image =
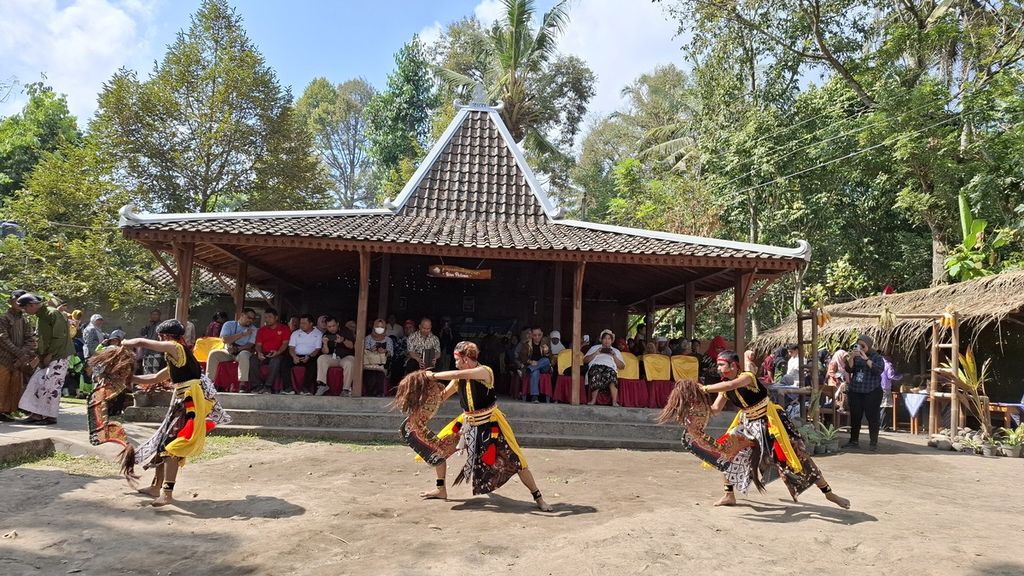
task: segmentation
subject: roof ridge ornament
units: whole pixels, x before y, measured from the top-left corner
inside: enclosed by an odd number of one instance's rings
[[[500,111],[504,107],[504,103],[499,100],[496,105],[492,106],[489,103],[489,97],[482,81],[476,81],[474,84],[471,100],[468,104],[464,104],[460,99],[453,99],[453,105],[456,110],[460,110],[466,108],[471,108],[481,110],[496,110]]]

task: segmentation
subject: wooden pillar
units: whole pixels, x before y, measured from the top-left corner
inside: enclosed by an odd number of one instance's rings
[[[551,326],[551,330],[561,330],[561,315],[562,293],[563,263],[557,261],[554,266],[553,297],[553,316]]]
[[[572,347],[571,392],[571,404],[578,405],[580,401],[579,393],[581,378],[581,356],[578,351],[582,348],[582,296],[585,267],[586,262],[577,262],[575,267],[574,278],[573,305]]]
[[[744,272],[736,274],[734,289],[734,341],[735,351],[742,357],[746,348],[745,333],[749,303],[749,290],[753,282],[754,272]]]
[[[245,299],[247,291],[247,264],[244,260],[237,263],[237,269],[235,285],[233,293],[233,297],[235,309],[235,319],[242,313],[245,306]]]
[[[366,334],[370,264],[371,253],[366,250],[359,250],[359,289],[357,307],[355,354],[355,372],[353,381],[352,396],[357,397],[362,395],[363,375],[362,365],[363,367],[364,348],[363,344]]]
[[[696,311],[695,298],[695,282],[686,283],[685,292],[685,326],[684,333],[687,340],[693,339],[695,334]],[[689,343],[687,343],[684,349],[689,350]]]
[[[188,321],[193,271],[195,244],[187,242],[185,243],[174,243],[173,249],[177,274],[177,295],[175,309],[175,318],[184,324]]]
[[[937,369],[940,363],[940,358],[941,326],[939,320],[933,320],[932,327],[931,364],[929,387],[929,416],[928,425],[929,435],[937,434],[939,430],[939,425],[938,420],[939,416],[938,399],[936,395],[938,391],[938,381],[939,377]],[[955,431],[951,430],[951,437],[955,435]]]
[[[389,299],[390,275],[390,254],[383,254],[381,262],[379,282],[379,298],[377,312],[377,317],[387,320]]]
[[[957,430],[961,425],[960,400],[959,390],[955,380],[956,377],[959,373],[959,320],[958,315],[955,311],[953,314],[953,325],[951,329],[951,342],[949,366],[954,379],[951,383],[950,395],[951,408],[950,429],[954,437]],[[984,417],[989,417],[989,413],[985,412]]]
[[[655,299],[652,297],[647,299],[645,309],[646,307],[644,320],[645,330],[643,337],[645,342],[650,341],[654,332],[655,316]]]

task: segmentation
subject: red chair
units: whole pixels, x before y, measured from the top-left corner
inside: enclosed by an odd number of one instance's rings
[[[306,390],[304,387],[304,382],[305,372],[307,368],[306,366],[293,366],[291,369],[291,373],[293,386],[293,390],[297,393],[304,392],[312,393],[316,390]]]
[[[238,361],[223,361],[218,364],[213,383],[216,391],[236,392],[240,392],[240,385],[238,377]]]
[[[648,394],[647,383],[639,377],[639,361],[634,354],[625,351],[622,355],[625,366],[618,373],[619,404],[628,407],[646,407],[648,403]],[[600,394],[597,404],[602,404],[602,398],[605,394]]]
[[[280,393],[283,389],[283,376],[279,376],[276,380],[272,385],[272,391],[275,393]],[[260,365],[260,377],[261,381],[265,381],[269,372],[269,366],[265,365]]]
[[[541,373],[539,381],[539,393],[549,398],[553,398],[554,392],[552,385],[551,374],[547,373]],[[530,380],[529,375],[525,375],[521,376],[520,398],[526,398],[530,393]]]
[[[340,396],[343,390],[344,378],[344,370],[340,367],[332,367],[328,369],[327,376],[327,382],[328,390],[327,394],[334,396]]]
[[[571,398],[572,390],[571,386],[572,380],[571,376],[563,375],[558,375],[553,399],[555,402],[569,404],[571,403]],[[579,402],[584,404],[589,401],[585,384],[585,378],[581,375],[579,386]]]

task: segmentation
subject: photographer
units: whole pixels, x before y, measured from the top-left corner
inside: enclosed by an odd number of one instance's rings
[[[867,335],[861,335],[849,355],[850,373],[850,381],[848,385],[848,396],[850,415],[850,441],[843,446],[847,448],[858,448],[861,420],[866,417],[868,421],[870,445],[870,450],[876,451],[880,424],[880,408],[882,400],[882,376],[885,366],[883,357],[876,351],[872,349],[873,339]]]
[[[588,380],[592,395],[589,405],[596,404],[599,394],[605,390],[610,390],[613,406],[620,406],[618,402],[618,391],[617,387],[618,379],[617,372],[626,366],[620,351],[612,347],[615,337],[613,331],[605,329],[601,332],[599,345],[595,345],[589,349],[584,358],[584,363],[588,364]]]

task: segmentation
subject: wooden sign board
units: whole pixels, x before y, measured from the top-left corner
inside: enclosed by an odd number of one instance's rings
[[[469,269],[456,266],[446,265],[428,265],[427,275],[431,277],[440,278],[474,280],[491,280],[491,269]]]

